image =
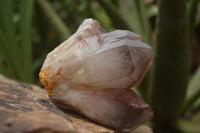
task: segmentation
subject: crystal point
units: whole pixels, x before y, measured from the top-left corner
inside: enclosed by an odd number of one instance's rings
[[[129,88],[139,85],[153,61],[153,53],[151,47],[141,41],[141,36],[129,31],[123,30],[118,30],[108,33],[102,28],[96,20],[90,19],[86,19],[80,26],[75,34],[65,41],[51,52],[48,55],[42,67],[40,74],[39,74],[41,82],[47,91],[51,99],[53,100],[55,104],[62,108],[69,108],[74,110],[97,122],[112,128],[119,130],[131,129],[136,127],[148,120],[153,116],[153,114],[149,106]]]

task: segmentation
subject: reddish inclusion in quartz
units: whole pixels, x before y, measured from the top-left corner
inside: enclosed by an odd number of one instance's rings
[[[51,93],[52,93],[55,87],[56,82],[53,81],[49,76],[49,72],[51,68],[51,66],[47,67],[45,70],[45,68],[41,69],[39,76],[40,80],[40,81],[45,88],[49,96]],[[53,77],[57,76],[58,78],[62,70],[62,67],[61,67],[57,70],[56,74],[55,74],[51,77]]]

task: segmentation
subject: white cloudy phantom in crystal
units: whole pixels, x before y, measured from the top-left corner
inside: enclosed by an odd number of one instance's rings
[[[40,78],[41,82],[44,86],[51,98],[60,102],[64,103],[71,108],[98,122],[115,128],[120,127],[104,122],[98,121],[96,117],[90,115],[98,110],[91,110],[90,114],[85,113],[84,109],[87,110],[83,107],[93,107],[92,103],[89,105],[79,106],[77,101],[85,101],[84,97],[81,99],[82,95],[86,95],[92,99],[94,98],[89,96],[84,92],[88,91],[98,93],[107,96],[106,91],[101,91],[109,88],[109,97],[116,89],[115,95],[117,96],[117,91],[121,93],[121,89],[129,89],[134,86],[137,86],[141,81],[152,63],[153,59],[153,53],[151,47],[141,41],[141,36],[129,31],[125,30],[118,30],[111,32],[107,33],[104,29],[100,27],[99,23],[95,20],[91,19],[86,19],[80,26],[75,34],[65,41],[51,52],[48,55],[42,67],[40,74]],[[106,103],[102,102],[106,105],[112,107],[112,103],[108,101]],[[148,108],[145,103],[141,102],[144,103],[139,106],[142,108]],[[96,104],[101,104],[101,97],[100,95],[98,100]],[[126,98],[125,102],[131,102],[136,100],[128,101]],[[115,105],[115,109],[121,108],[120,104],[117,108]],[[134,107],[136,107],[137,102],[134,102]],[[128,95],[130,93],[124,92]],[[105,114],[105,110],[103,114],[101,115]],[[100,117],[102,116],[98,114]]]

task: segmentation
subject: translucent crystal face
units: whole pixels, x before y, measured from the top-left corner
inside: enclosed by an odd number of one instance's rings
[[[49,94],[55,89],[67,89],[71,88],[76,89],[90,89],[121,88],[125,88],[135,86],[139,84],[147,71],[152,62],[153,58],[153,54],[150,46],[146,44],[141,42],[141,37],[138,35],[132,32],[124,30],[118,30],[108,33],[104,29],[100,27],[98,21],[91,19],[86,19],[83,23],[79,28],[76,33],[64,42],[50,53],[48,55],[44,63],[40,73],[40,78],[42,83],[45,87]]]

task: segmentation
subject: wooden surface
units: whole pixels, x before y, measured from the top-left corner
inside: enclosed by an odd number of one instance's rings
[[[53,105],[48,96],[45,90],[35,85],[31,85],[16,81],[8,79],[0,75],[0,133],[13,133],[17,132],[28,133],[60,133],[102,133],[113,133],[117,132],[99,125],[94,123],[84,117],[72,112],[63,112]],[[146,126],[142,126],[131,132],[134,133],[152,133],[152,130]]]

